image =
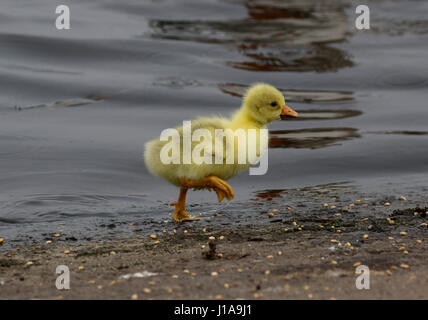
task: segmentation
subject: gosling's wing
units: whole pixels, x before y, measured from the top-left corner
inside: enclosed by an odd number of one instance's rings
[[[208,135],[211,140],[211,150],[205,148],[203,155],[212,159],[212,164],[216,163],[216,156],[218,156],[217,163],[225,163],[226,157],[226,150],[230,149],[230,144],[229,139],[221,139],[221,132],[224,132],[229,126],[230,120],[224,118],[214,117],[201,117],[192,121],[192,134],[198,133],[197,129],[203,129]],[[192,141],[192,151],[196,148],[201,148],[201,142],[206,141],[206,136],[200,138],[200,141]],[[222,150],[221,154],[215,151]]]

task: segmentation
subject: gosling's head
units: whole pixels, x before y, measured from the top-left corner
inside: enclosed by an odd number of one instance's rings
[[[243,107],[253,119],[263,124],[267,124],[277,120],[281,119],[281,115],[295,118],[298,117],[298,113],[293,110],[286,105],[283,94],[273,86],[266,84],[260,83],[251,86],[245,94],[243,102]]]

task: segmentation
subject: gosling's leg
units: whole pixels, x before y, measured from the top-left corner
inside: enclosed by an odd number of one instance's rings
[[[201,219],[194,217],[190,217],[188,212],[185,209],[185,204],[186,196],[188,188],[184,186],[180,188],[180,192],[178,200],[176,203],[171,203],[171,206],[175,206],[175,209],[173,213],[173,219],[177,222],[181,222],[199,220]]]
[[[189,180],[185,178],[181,179],[182,186],[188,188],[206,188],[209,190],[214,189],[217,194],[219,203],[226,197],[230,201],[234,196],[234,192],[231,186],[225,181],[215,176],[209,176],[199,180]]]

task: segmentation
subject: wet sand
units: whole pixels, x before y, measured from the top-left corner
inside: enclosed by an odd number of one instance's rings
[[[385,299],[428,299],[428,271],[426,266],[428,244],[426,240],[427,224],[426,208],[410,208],[406,210],[391,210],[386,206],[384,218],[362,218],[354,221],[350,212],[324,219],[321,209],[313,218],[285,220],[280,218],[282,209],[274,213],[271,224],[263,226],[251,225],[235,227],[221,227],[223,216],[218,214],[212,218],[218,222],[215,227],[202,227],[200,222],[176,224],[153,236],[136,236],[106,241],[88,241],[77,244],[71,239],[63,241],[64,235],[52,236],[52,243],[11,249],[0,256],[0,299],[131,299],[134,294],[140,299]],[[370,290],[358,290],[355,285],[356,265],[367,265],[370,270]],[[58,265],[67,265],[70,270],[70,290],[57,290],[55,286],[56,277],[55,270]],[[149,272],[149,276],[126,279],[126,275]],[[363,206],[360,210],[368,212],[371,208]]]

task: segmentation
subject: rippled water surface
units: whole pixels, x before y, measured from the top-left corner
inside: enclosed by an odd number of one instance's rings
[[[215,204],[215,195],[207,192],[191,193],[189,199],[196,214],[224,210],[237,213],[248,209],[247,201],[263,190],[283,190],[341,183],[380,198],[403,193],[420,201],[426,198],[426,183],[428,176],[428,3],[424,1],[369,1],[372,28],[368,31],[357,31],[354,26],[356,3],[348,1],[260,1],[216,0],[112,1],[106,0],[76,1],[71,4],[71,31],[59,31],[54,28],[56,0],[3,0],[0,14],[0,234],[17,239],[32,232],[48,232],[60,225],[68,225],[79,234],[99,233],[115,234],[111,222],[124,224],[134,220],[170,221],[168,204],[177,198],[177,188],[149,175],[142,160],[143,144],[161,132],[197,115],[228,114],[239,107],[242,94],[251,82],[268,82],[281,89],[290,105],[302,115],[296,121],[278,121],[270,126],[269,172],[263,176],[242,175],[230,181],[237,198],[226,206]],[[300,196],[292,191],[286,201],[291,204]]]

